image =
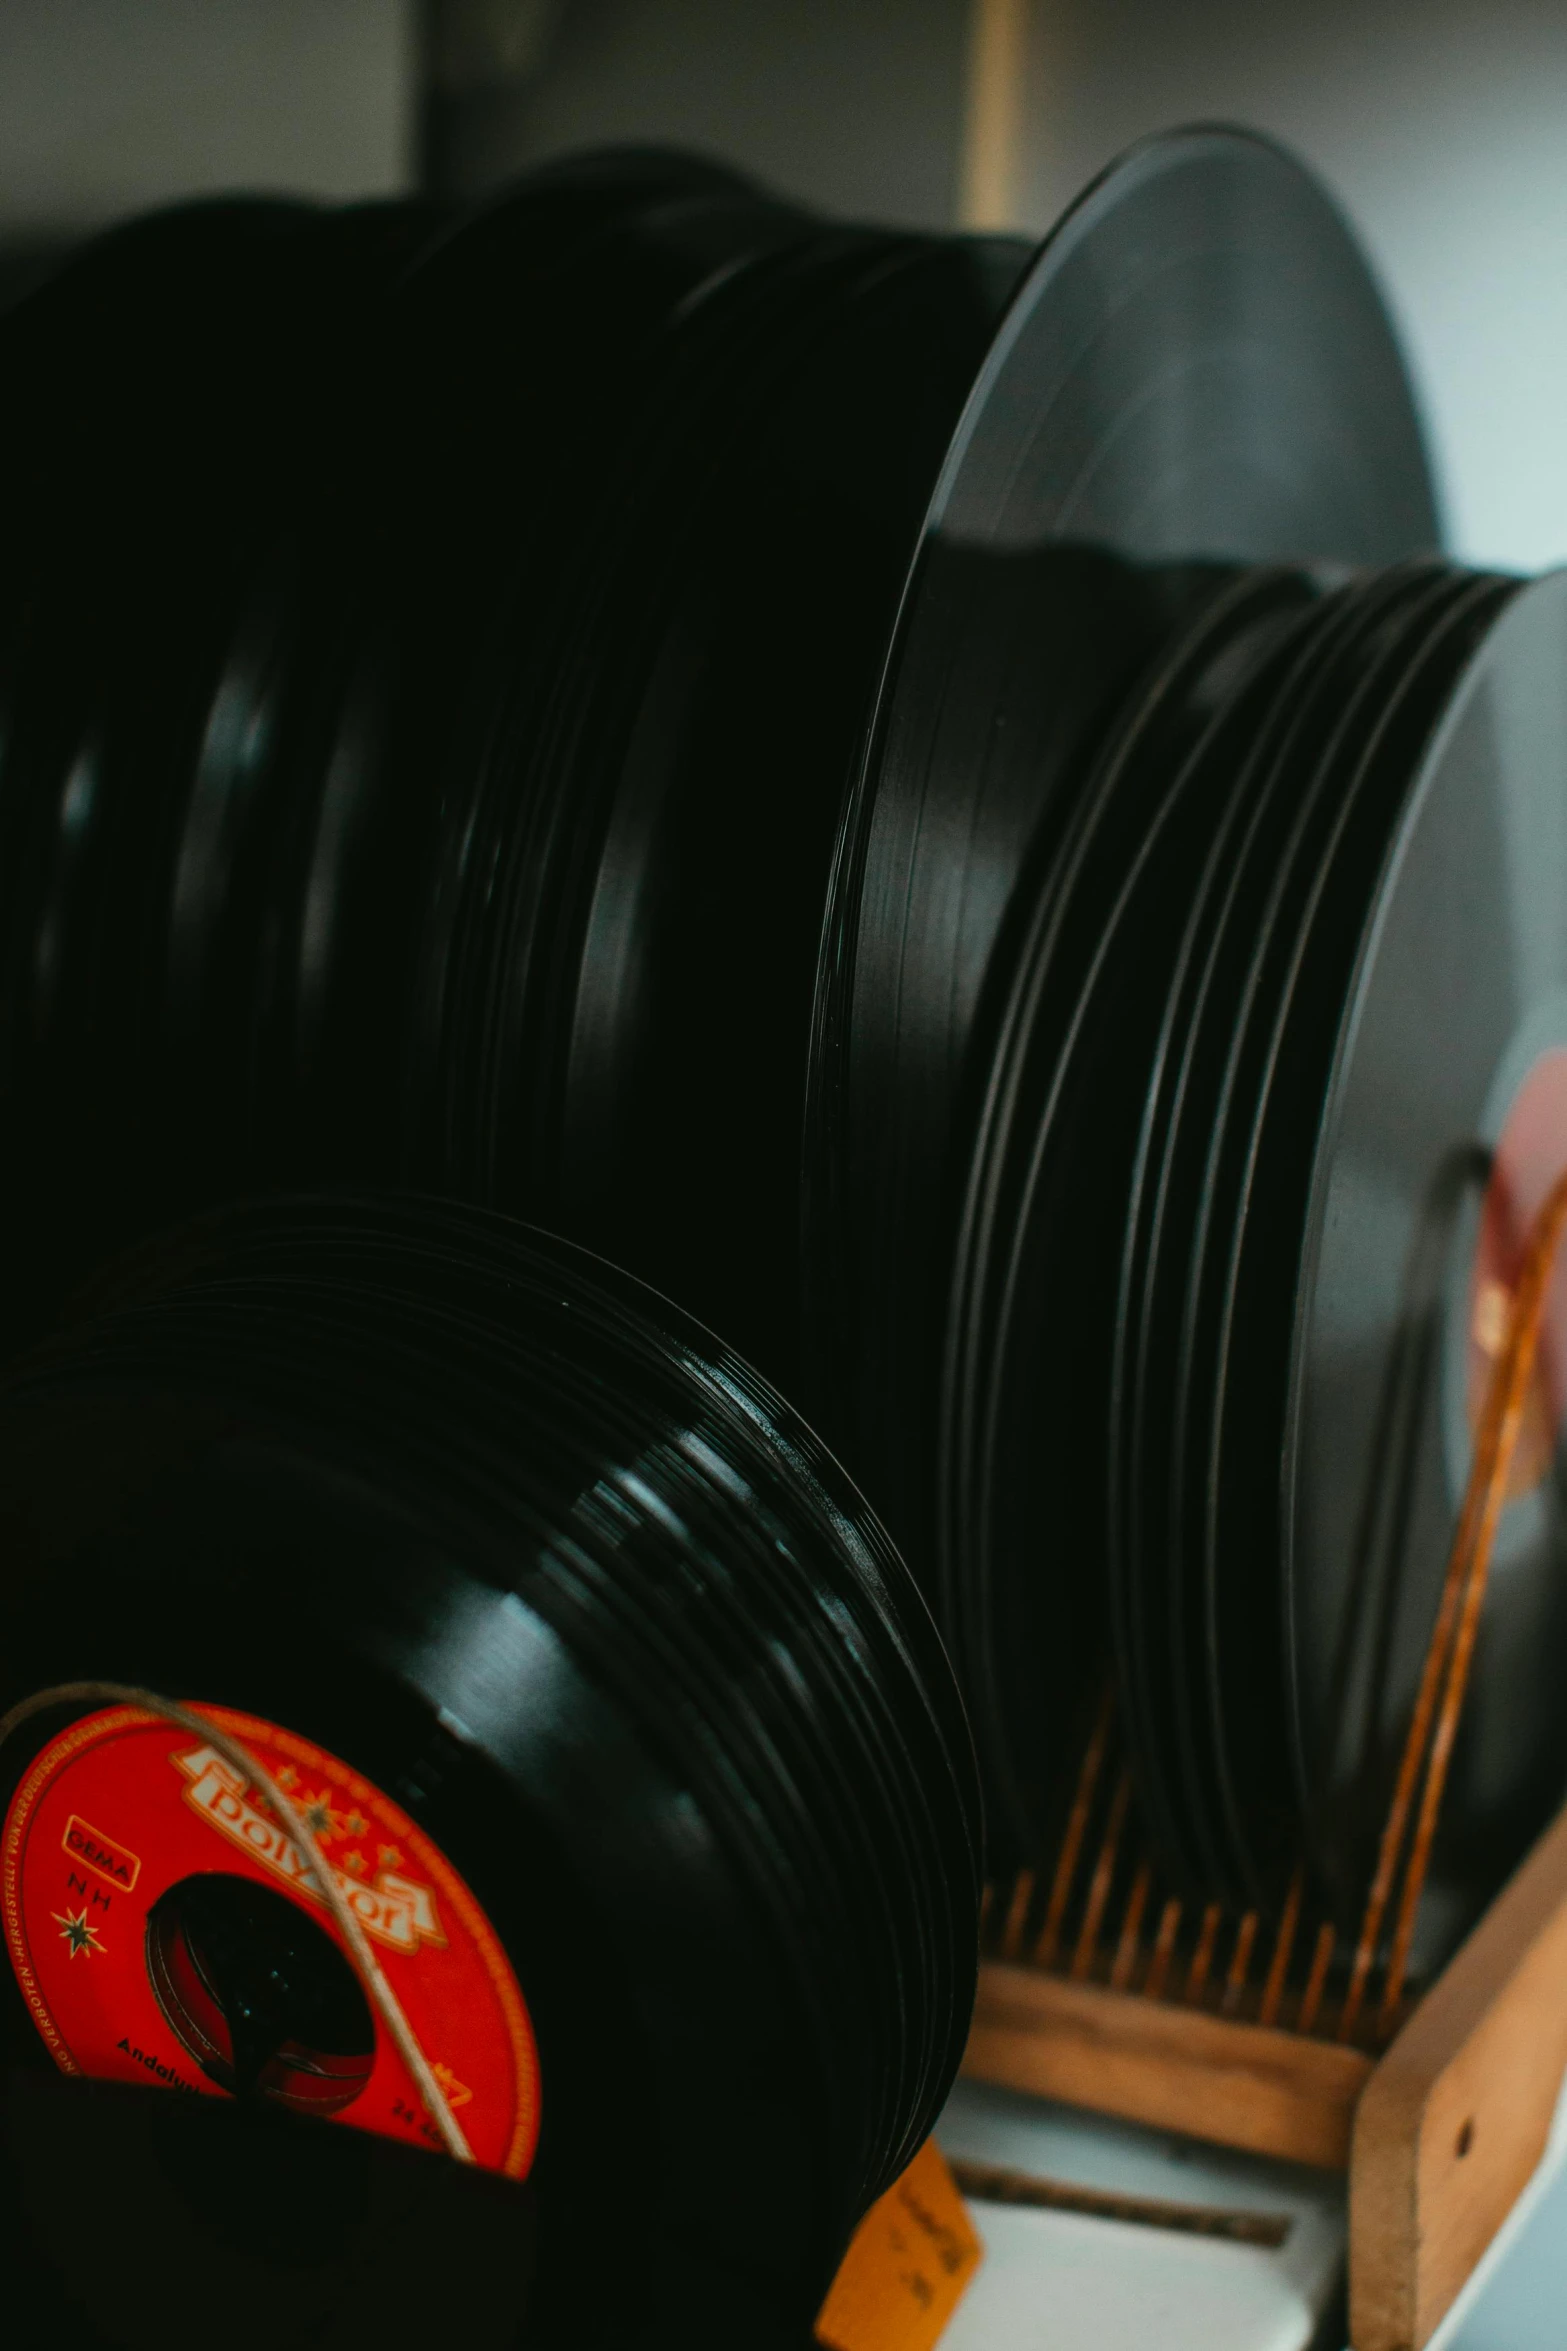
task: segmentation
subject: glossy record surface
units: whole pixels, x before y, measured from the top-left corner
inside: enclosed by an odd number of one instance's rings
[[[1506,1145],[1509,1118],[1532,1075],[1567,1042],[1561,908],[1567,888],[1562,688],[1567,592],[1553,573],[1516,594],[1472,662],[1384,837],[1372,919],[1362,933],[1316,1142],[1303,1278],[1308,1304],[1295,1329],[1282,1485],[1295,1781],[1322,1849],[1363,1856],[1385,1796],[1391,1733],[1408,1709],[1468,1459],[1482,1375],[1474,1362],[1481,1210],[1491,1179],[1515,1174]],[[1544,1438],[1503,1514],[1438,1859],[1448,1899],[1459,1915],[1534,1827],[1567,1778],[1558,1696],[1564,1657],[1558,1295],[1548,1320],[1539,1388]],[[1536,1165],[1512,1208],[1520,1232],[1567,1153],[1567,1120],[1547,1091]],[[1378,1449],[1392,1456],[1398,1477],[1380,1488],[1372,1474]]]
[[[935,1395],[928,1370],[944,1346],[952,1223],[966,1175],[965,1147],[1031,872],[1046,862],[1097,740],[1140,670],[1214,586],[1213,563],[1383,563],[1435,543],[1438,529],[1424,449],[1404,368],[1366,264],[1338,214],[1307,174],[1273,147],[1238,133],[1197,131],[1153,140],[1110,169],[1046,240],[980,371],[930,506],[883,682],[871,751],[842,828],[819,986],[809,1176],[820,1356],[842,1415],[843,1443],[923,1575],[933,1572]]]
[[[270,1709],[373,1771],[442,1843],[504,1936],[535,2017],[544,2072],[540,2291],[569,2296],[605,2112],[631,2116],[673,2198],[719,2137],[748,2156],[713,2193],[713,2292],[732,2271],[808,2318],[854,2217],[925,2132],[958,2061],[971,2002],[977,1883],[971,1774],[951,1676],[898,1562],[833,1463],[752,1374],[637,1286],[558,1244],[453,1208],[358,1201],[241,1212],[147,1255],[50,1351],[13,1376],[3,1412],[7,1491],[34,1531],[5,1588],[9,1693],[72,1673],[115,1670]],[[76,1595],[69,1624],[56,1606],[61,1573]]]

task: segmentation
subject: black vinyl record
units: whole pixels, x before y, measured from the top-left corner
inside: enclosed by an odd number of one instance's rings
[[[1024,1335],[1029,1366],[991,1373],[974,1300],[1001,1277],[973,1252],[1013,1246],[1008,1224],[979,1207],[998,1163],[1026,1150],[1026,1125],[1009,1125],[1007,1078],[990,1074],[1023,937],[1079,816],[1096,755],[1136,681],[1248,564],[1381,564],[1435,542],[1437,525],[1418,423],[1396,345],[1360,253],[1321,191],[1278,151],[1238,134],[1197,132],[1152,142],[1107,173],[1045,243],[980,371],[927,518],[886,670],[869,758],[846,815],[822,949],[807,1182],[815,1344],[832,1426],[956,1629],[990,1593],[1039,1588],[1012,1672],[1035,1658],[1065,1706],[1036,1705],[1032,1756],[1009,1759],[993,1789],[998,1852],[1037,1837],[1065,1758],[1097,1702],[1102,1540],[1076,1525],[1074,1483],[1051,1466],[1072,1459],[1091,1486],[1100,1455],[1049,1447],[1042,1422],[1071,1409],[1080,1356],[1101,1334],[1074,1313]],[[983,1396],[1006,1388],[1013,1418],[1001,1459]],[[1019,1770],[1033,1793],[1002,1793]]]
[[[32,1243],[5,1302],[10,1326],[21,1327],[106,1247],[202,1196],[201,1169],[215,1157],[197,1096],[221,1129],[227,1088],[221,1063],[169,1065],[166,996],[171,933],[191,886],[179,842],[210,695],[258,566],[287,516],[313,500],[317,436],[329,440],[344,371],[374,297],[429,232],[432,216],[419,204],[371,204],[329,213],[279,201],[233,200],[175,208],[98,238],[2,320],[5,427],[33,453],[4,554],[15,621],[8,720],[0,753],[0,849],[5,867],[0,1088],[13,1128],[30,1138],[7,1172],[15,1214]],[[258,744],[246,741],[251,783]]]
[[[798,1186],[811,995],[833,832],[926,490],[1022,254],[1018,249],[832,228],[751,200],[733,213],[731,265],[687,294],[619,392],[624,406],[567,456],[560,544],[530,548],[494,620],[470,715],[447,766],[439,875],[420,949],[409,1094],[416,1168],[425,1179],[544,1216],[673,1290],[791,1387],[799,1387]],[[585,256],[578,297],[613,317],[626,296],[597,255]],[[682,225],[651,218],[623,261],[638,273]]]
[[[996,1810],[991,1836],[1037,1853],[1070,1783],[1064,1731],[1114,1672],[1144,1828],[1167,1878],[1184,1896],[1278,1915],[1300,1862],[1344,1929],[1358,1928],[1491,1371],[1530,1225],[1567,1156],[1567,1056],[1554,1030],[1561,581],[1520,582],[1428,562],[1331,584],[1304,572],[1248,570],[1217,595],[1130,705],[1035,890],[981,1123],[965,1223],[956,1427],[969,1480],[955,1495],[984,1542],[950,1613]],[[1561,1286],[1554,1298],[1491,1585],[1416,1958],[1429,1965],[1497,1884],[1557,1802],[1567,1765],[1551,1695],[1564,1660],[1557,1557]],[[1051,1493],[1054,1544],[1038,1539],[1039,1491]]]
[[[380,246],[353,216],[266,215],[264,302],[237,225],[210,227],[198,254],[266,362],[209,421],[188,481],[172,433],[166,462],[224,565],[215,581],[179,541],[155,579],[136,581],[136,522],[80,492],[84,561],[66,576],[56,637],[10,647],[45,748],[11,774],[16,819],[39,838],[9,933],[22,962],[8,1000],[52,1091],[34,1131],[71,1131],[36,1188],[35,1213],[77,1265],[139,1220],[261,1183],[400,1177],[538,1216],[634,1264],[798,1389],[801,1363],[798,1198],[811,1001],[833,832],[927,491],[1026,249],[825,224],[691,158],[629,151],[550,165],[455,223],[389,210]],[[78,570],[98,600],[135,581],[135,723],[114,716],[104,782],[77,754],[99,720],[90,658],[79,649]],[[111,239],[80,265],[126,306],[136,248]],[[200,296],[187,236],[165,231],[175,319]],[[303,413],[293,404],[292,354],[317,343],[322,301],[333,330]],[[153,391],[178,378],[187,347],[149,318]],[[12,323],[36,377],[47,373],[36,305]],[[101,461],[111,488],[125,460],[122,434]]]
[[[1177,929],[1160,1022],[1144,1095],[1122,1248],[1111,1410],[1109,1519],[1117,1640],[1143,1760],[1140,1779],[1175,1851],[1182,1846],[1170,1827],[1179,1790],[1189,1811],[1184,1879],[1231,1885],[1245,1875],[1228,1834],[1237,1809],[1210,1704],[1211,1630],[1200,1532],[1206,1489],[1184,1453],[1210,1429],[1216,1306],[1204,1281],[1205,1252],[1228,1250],[1236,1190],[1247,1169],[1244,1105],[1236,1112],[1252,1030],[1267,1032],[1277,1007],[1266,978],[1293,941],[1284,884],[1301,867],[1296,891],[1309,889],[1310,861],[1299,845],[1332,826],[1338,806],[1324,781],[1325,753],[1381,706],[1387,645],[1401,615],[1452,599],[1458,583],[1433,567],[1408,566],[1373,575],[1342,594],[1301,605],[1306,582],[1295,583],[1295,620],[1250,687],[1242,741],[1221,761],[1219,817],[1195,843],[1196,871],[1188,902],[1169,908]],[[1267,1678],[1266,1642],[1255,1669]]]
[[[817,1345],[844,1445],[923,1574],[965,1538],[943,1524],[935,1468],[938,1362],[948,1322],[948,1273],[968,1142],[1029,883],[1067,822],[1093,750],[1139,672],[1231,566],[1279,561],[1381,564],[1436,543],[1438,528],[1423,444],[1401,358],[1362,254],[1321,189],[1284,154],[1238,132],[1198,131],[1152,140],[1110,169],[1045,241],[980,370],[927,515],[886,670],[870,754],[844,821],[819,981],[809,1182]]]
[[[0,1478],[8,1529],[3,1710],[39,1691],[98,1678],[194,1701],[286,1775],[377,1928],[411,2016],[426,2012],[479,2161],[530,2188],[532,2341],[717,2340],[745,2301],[805,2328],[858,2216],[918,2149],[957,2070],[973,1998],[978,1830],[966,1727],[933,1627],[887,1542],[831,1459],[754,1374],[650,1293],[587,1256],[498,1219],[433,1203],[352,1198],[229,1211],[113,1274],[57,1341],[10,1373],[0,1403]],[[234,2093],[413,2141],[430,2136],[325,1932],[307,1919],[266,1809],[184,1733],[67,1698],[7,1738],[10,1975],[7,2062]],[[256,1937],[277,1942],[271,1990],[244,1990]],[[605,2226],[621,2232],[622,2259],[602,2260]]]
[[[1425,568],[1372,580],[1327,599],[1272,707],[1282,747],[1241,776],[1249,859],[1236,874],[1212,953],[1207,1013],[1187,1051],[1194,1079],[1174,1141],[1191,1185],[1184,1222],[1178,1196],[1166,1264],[1157,1274],[1179,1333],[1170,1398],[1150,1397],[1151,1464],[1141,1472],[1163,1502],[1146,1531],[1145,1566],[1155,1577],[1154,1621],[1168,1629],[1168,1675],[1181,1723],[1184,1780],[1199,1829],[1206,1878],[1240,1900],[1279,1899],[1301,1851],[1300,1821],[1277,1761],[1281,1660],[1276,1527],[1237,1534],[1242,1499],[1268,1487],[1279,1454],[1276,1390],[1261,1353],[1301,1309],[1299,1191],[1326,1077],[1326,1048],[1344,995],[1344,963],[1363,916],[1352,904],[1322,918],[1323,891],[1388,793],[1400,791],[1475,641],[1509,591],[1503,583]],[[1226,1419],[1233,1428],[1221,1475],[1219,1456]]]
[[[1364,1882],[1421,1665],[1504,1306],[1529,1227],[1561,1165],[1567,1133],[1567,984],[1563,980],[1564,814],[1562,688],[1567,592],[1558,573],[1511,594],[1455,683],[1433,735],[1384,802],[1359,867],[1338,878],[1317,919],[1346,975],[1311,1151],[1297,1313],[1290,1327],[1285,1442],[1269,1512],[1278,1511],[1285,1580],[1291,1779],[1341,1902]],[[1562,1593],[1562,1283],[1558,1277],[1493,1567],[1438,1852],[1432,1935],[1471,1912],[1556,1800],[1567,1772],[1558,1695],[1567,1649]]]
[[[1148,1595],[1123,1570],[1126,1535],[1112,1510],[1117,1308],[1145,1089],[1160,1065],[1161,1034],[1188,897],[1253,723],[1280,638],[1309,598],[1303,582],[1273,572],[1245,576],[1215,600],[1152,681],[1089,787],[1035,902],[1003,1024],[963,1231],[961,1388],[955,1401],[953,1520],[970,1536],[960,1557],[969,1573],[953,1612],[959,1651],[995,1752],[986,1751],[997,1838],[1028,1842],[1043,1833],[1108,1668],[1104,1639],[1107,1602],[1119,1639],[1123,1703],[1136,1729],[1140,1707],[1178,1708],[1177,1661]],[[1187,1861],[1191,1838],[1177,1826],[1179,1771],[1143,1737],[1139,1783],[1171,1867]],[[1054,1496],[1049,1540],[1038,1532],[1040,1491]],[[1150,1268],[1134,1277],[1137,1297],[1148,1297]]]
[[[277,2112],[21,2070],[0,2077],[0,2256],[13,2311],[50,2311],[83,2351],[161,2351],[173,2328],[218,2322],[232,2351],[361,2351],[368,2335],[450,2337],[457,2303],[465,2351],[511,2351],[527,2340],[531,2215],[529,2188],[368,2134],[297,2124]],[[766,2312],[737,2301],[736,2321],[764,2343],[798,2351],[799,2335],[769,2334]]]

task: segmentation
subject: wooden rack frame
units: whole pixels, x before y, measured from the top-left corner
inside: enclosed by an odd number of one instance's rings
[[[1152,1874],[1117,1851],[1127,1823],[1130,1777],[1111,1772],[1109,1701],[1090,1739],[1072,1812],[1047,1885],[1025,1870],[989,1909],[999,1955],[984,1962],[964,2071],[971,2077],[1250,2151],[1348,2172],[1350,2328],[1354,2351],[1422,2351],[1543,2157],[1567,2061],[1567,1810],[1555,1822],[1424,1996],[1411,2004],[1404,1989],[1411,1942],[1479,1622],[1491,1552],[1534,1379],[1539,1329],[1567,1213],[1567,1175],[1542,1205],[1522,1259],[1484,1408],[1424,1671],[1360,1932],[1336,1999],[1324,1997],[1336,1940],[1331,1924],[1301,1937],[1301,1876],[1263,1952],[1257,1914],[1226,1918],[1212,1905],[1178,1943],[1180,1905],[1166,1901],[1151,1936],[1145,1931]],[[1112,1886],[1124,1886],[1114,1940],[1107,1915]]]

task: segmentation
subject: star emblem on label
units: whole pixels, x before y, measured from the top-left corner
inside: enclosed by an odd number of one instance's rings
[[[95,1929],[87,1922],[85,1909],[75,1914],[50,1913],[61,1929],[61,1937],[68,1942],[70,1958],[80,1955],[105,1954],[105,1946],[98,1940]]]

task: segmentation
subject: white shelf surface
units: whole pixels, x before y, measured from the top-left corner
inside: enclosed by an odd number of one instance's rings
[[[1341,2288],[1346,2240],[1342,2178],[1254,2158],[973,2083],[958,2084],[936,2132],[946,2154],[1111,2194],[1284,2218],[1289,2230],[1278,2248],[1066,2211],[984,2202],[969,2205],[987,2255],[942,2340],[941,2351],[1316,2351]],[[1563,2351],[1567,2344],[1567,2095],[1564,2091],[1546,2157],[1429,2351]]]
[[[1241,2155],[964,2081],[954,2092],[936,2132],[945,2153],[1110,2193],[1286,2218],[1289,2234],[1277,2249],[1075,2213],[977,2201],[970,2208],[987,2254],[942,2340],[941,2351],[1305,2351],[1333,2298],[1344,2260],[1342,2183],[1330,2175]]]

